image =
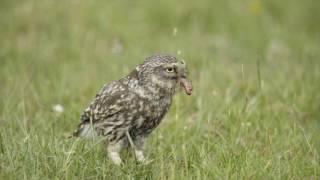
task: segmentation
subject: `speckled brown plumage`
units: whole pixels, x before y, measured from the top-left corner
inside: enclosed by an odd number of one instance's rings
[[[169,109],[174,95],[179,85],[183,87],[186,93],[190,95],[192,90],[191,82],[187,80],[187,71],[186,64],[173,56],[164,54],[149,56],[143,63],[139,65],[127,76],[104,86],[96,96],[96,97],[81,116],[81,122],[77,131],[75,131],[74,136],[85,136],[97,135],[105,137],[108,145],[108,154],[114,163],[119,164],[121,163],[119,152],[122,148],[128,145],[128,133],[133,140],[137,159],[144,162],[144,157],[142,152],[145,139],[159,124]]]

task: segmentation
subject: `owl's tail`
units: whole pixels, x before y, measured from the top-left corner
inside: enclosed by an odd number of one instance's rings
[[[81,118],[81,123],[79,124],[77,129],[73,132],[73,134],[69,136],[69,138],[78,137],[83,137],[88,138],[96,136],[98,134],[95,131],[95,129],[90,116],[91,112],[90,108],[87,108],[82,114],[80,120]]]

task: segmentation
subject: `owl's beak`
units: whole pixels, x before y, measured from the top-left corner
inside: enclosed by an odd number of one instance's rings
[[[192,83],[188,80],[185,78],[180,78],[180,86],[184,88],[185,92],[187,95],[191,95],[192,93]]]

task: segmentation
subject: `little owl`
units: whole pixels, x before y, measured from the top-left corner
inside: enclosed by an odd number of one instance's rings
[[[138,161],[144,162],[145,158],[143,154],[145,140],[148,136],[159,124],[167,112],[172,102],[172,99],[179,86],[184,88],[186,94],[191,95],[192,89],[191,83],[187,78],[187,68],[185,62],[179,60],[173,56],[165,54],[160,54],[146,58],[144,62],[136,67],[130,74],[119,80],[103,86],[103,87],[89,106],[81,116],[81,121],[78,128],[74,133],[74,136],[83,137],[89,137],[93,135],[101,136],[106,140],[108,156],[114,163],[118,165],[122,163],[119,153],[121,149],[130,145],[134,148],[135,155]]]

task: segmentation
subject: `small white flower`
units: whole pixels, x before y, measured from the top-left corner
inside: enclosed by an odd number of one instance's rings
[[[159,140],[162,140],[164,138],[161,134],[158,136]]]
[[[177,53],[177,55],[181,55],[181,50],[178,50]]]
[[[173,32],[173,36],[176,36],[178,31],[177,27],[174,27]]]
[[[57,104],[53,106],[53,111],[57,113],[63,113],[64,111],[64,109],[62,105],[61,104]]]
[[[184,143],[182,146],[183,151],[184,150],[186,150],[186,145]]]
[[[112,50],[111,50],[113,54],[118,54],[122,53],[124,48],[123,49],[123,45],[121,41],[119,40],[121,39],[115,39],[113,42],[112,46]]]

